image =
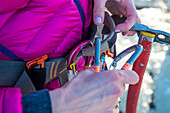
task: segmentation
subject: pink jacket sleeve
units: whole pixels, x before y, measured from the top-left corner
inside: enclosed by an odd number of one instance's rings
[[[0,0],[0,13],[4,13],[19,9],[24,7],[28,4],[30,0]]]
[[[21,101],[22,97],[21,90],[18,88],[14,88],[0,87],[0,113],[22,113],[22,105]]]

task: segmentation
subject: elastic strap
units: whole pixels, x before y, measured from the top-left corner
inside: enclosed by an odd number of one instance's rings
[[[38,90],[44,89],[46,77],[46,68],[31,68],[33,69],[28,69],[27,71],[28,75],[30,78],[33,84],[37,91]]]

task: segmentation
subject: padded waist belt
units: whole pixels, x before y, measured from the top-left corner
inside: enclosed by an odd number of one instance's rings
[[[14,87],[18,87],[22,89],[21,90],[23,94],[27,94],[40,89],[43,89],[45,83],[47,83],[56,78],[59,77],[60,83],[62,87],[67,81],[68,83],[67,68],[67,57],[64,58],[52,59],[50,59],[45,62],[45,68],[33,68],[30,70],[26,69],[26,63],[22,61],[14,61],[0,60],[0,86]]]

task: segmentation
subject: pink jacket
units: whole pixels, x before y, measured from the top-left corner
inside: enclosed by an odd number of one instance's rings
[[[68,51],[77,43],[81,41],[82,32],[83,26],[81,16],[77,7],[74,1],[78,0],[20,0],[3,0],[0,5],[0,43],[7,48],[17,56],[25,61],[31,60],[44,55],[48,54],[50,58],[55,58],[65,56]],[[80,2],[85,14],[85,22],[84,31],[87,32],[88,27],[91,21],[92,15],[91,0],[79,0]],[[9,60],[9,58],[2,53],[0,53],[0,59],[4,59]]]
[[[0,87],[0,113],[22,113],[22,109],[21,100],[22,97],[21,92],[19,88],[6,88]]]
[[[48,54],[49,58],[56,58],[61,57],[67,55],[71,48],[72,48],[78,43],[82,40],[82,32],[84,32],[84,38],[86,38],[86,34],[92,18],[92,0],[2,0],[0,6],[0,44],[2,45],[12,52],[18,57],[24,60],[24,61],[28,61],[44,55]],[[17,88],[13,88],[17,93],[19,100],[13,99],[10,95],[14,93],[10,91],[8,92],[4,92],[9,88],[0,88],[0,106],[3,110],[1,110],[0,108],[0,113],[9,113],[5,111],[6,109],[1,107],[6,103],[10,104],[8,106],[13,102],[17,103],[16,106],[11,107],[16,107],[17,113],[22,112],[21,107],[20,99],[21,99],[20,93]],[[0,59],[9,60],[13,60],[8,57],[0,52]],[[81,6],[84,12],[85,20],[84,26],[82,20],[83,14],[80,14],[81,10]]]

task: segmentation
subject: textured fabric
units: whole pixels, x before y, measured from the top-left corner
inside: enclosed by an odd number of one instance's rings
[[[84,58],[82,57],[81,57],[76,64],[77,70],[79,72],[83,70],[84,70],[85,62]]]
[[[8,88],[0,87],[0,113],[22,113],[22,108],[21,99],[22,97],[21,92],[19,88]]]
[[[35,92],[34,92],[28,95],[24,96],[23,95],[22,101],[23,109],[23,113],[52,113],[51,103],[49,94],[48,90],[43,90]]]
[[[0,5],[1,9],[0,10],[0,43],[14,53],[17,57],[21,58],[26,61],[34,59],[46,54],[48,54],[50,58],[56,58],[64,56],[68,53],[69,50],[82,40],[81,35],[82,37],[82,23],[80,14],[73,0],[15,0],[3,0]],[[90,24],[92,16],[91,0],[79,0],[82,6],[85,14],[85,20],[84,37],[87,33],[89,24]],[[0,52],[0,59],[13,60],[1,53]]]
[[[57,79],[59,78],[55,79],[46,84],[45,89],[48,89],[50,91],[61,87],[59,79]],[[79,72],[83,70],[84,68],[85,62],[82,56],[78,61],[76,65],[77,67],[77,71]]]

